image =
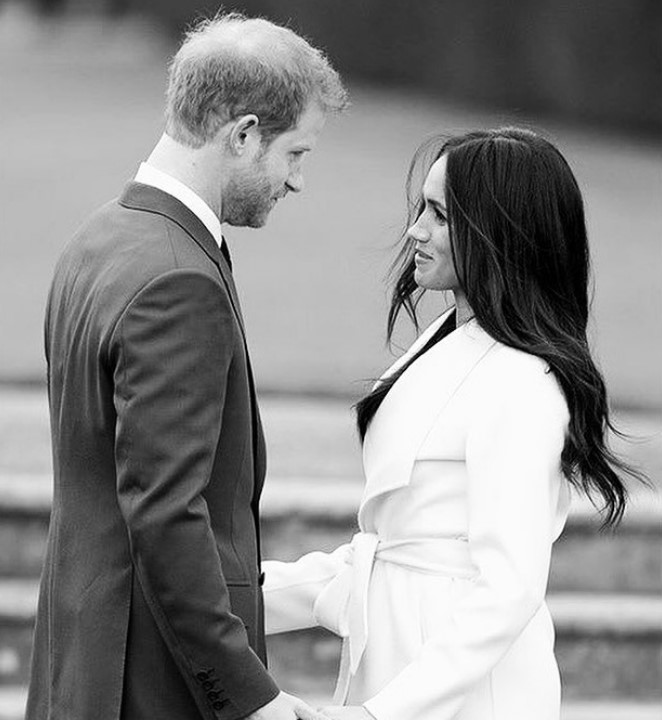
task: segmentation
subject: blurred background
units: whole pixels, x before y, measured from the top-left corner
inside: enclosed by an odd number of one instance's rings
[[[383,281],[404,221],[404,179],[410,158],[421,141],[433,134],[517,122],[545,130],[569,158],[585,194],[595,269],[595,345],[617,405],[652,410],[662,408],[662,334],[660,330],[662,238],[662,5],[658,0],[585,0],[575,3],[529,0],[495,3],[490,0],[365,0],[341,3],[335,0],[244,0],[223,5],[285,22],[326,50],[350,85],[353,104],[346,116],[332,121],[308,164],[305,193],[279,206],[263,232],[226,230],[236,263],[259,385],[265,390],[356,395],[390,362],[383,341],[387,296]],[[0,234],[1,380],[41,381],[44,373],[41,330],[43,310],[52,268],[62,246],[92,209],[119,193],[161,133],[166,64],[184,27],[217,4],[172,0],[15,0],[0,5],[1,196]],[[436,312],[444,300],[437,296],[431,304]]]
[[[656,492],[638,493],[627,521],[617,536],[599,536],[592,509],[579,503],[557,552],[551,588],[567,700],[565,717],[589,720],[662,718],[662,514],[659,489],[662,467],[662,6],[661,0],[508,0],[242,0],[223,7],[285,23],[325,50],[348,83],[353,104],[345,115],[331,120],[307,164],[305,193],[278,206],[266,228],[256,231],[227,228],[266,422],[270,453],[270,487],[265,499],[266,549],[282,557],[345,539],[351,530],[361,478],[359,450],[352,428],[351,404],[393,359],[383,340],[388,297],[384,280],[405,220],[404,180],[412,153],[430,135],[504,124],[522,124],[544,131],[566,155],[584,192],[594,264],[594,318],[590,336],[608,383],[618,422],[636,441],[616,445],[652,477]],[[119,194],[160,136],[167,63],[187,25],[219,5],[191,0],[0,0],[0,609],[0,718],[21,718],[35,592],[50,504],[50,458],[42,344],[42,317],[51,274],[60,250],[89,212]],[[331,639],[313,634],[278,641],[274,671],[295,689],[319,698],[328,693],[338,650]],[[424,316],[433,317],[446,305],[438,293],[425,301]],[[397,337],[400,347],[410,343],[414,332],[403,324]]]

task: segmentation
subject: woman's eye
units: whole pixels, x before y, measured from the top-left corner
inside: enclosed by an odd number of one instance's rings
[[[435,205],[429,204],[429,206],[432,210],[435,217],[439,222],[445,224],[447,221],[447,219],[443,212]]]

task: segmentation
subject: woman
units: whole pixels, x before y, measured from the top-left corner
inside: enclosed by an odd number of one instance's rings
[[[587,341],[589,258],[582,200],[574,175],[557,149],[543,138],[526,130],[507,128],[457,136],[443,143],[428,171],[397,265],[399,269],[388,321],[389,338],[402,308],[415,320],[420,291],[452,291],[455,306],[431,325],[357,406],[366,481],[355,539],[331,554],[313,553],[294,563],[266,563],[265,591],[268,633],[321,624],[345,638],[336,701],[351,707],[328,709],[331,716],[404,720],[559,720],[560,679],[553,653],[554,631],[545,599],[552,543],[559,537],[567,517],[572,486],[602,497],[606,524],[616,524],[625,510],[626,490],[618,474],[637,474],[609,452],[604,437],[610,425],[604,383],[590,356]]]

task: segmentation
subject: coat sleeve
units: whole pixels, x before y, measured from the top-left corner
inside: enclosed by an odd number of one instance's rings
[[[135,575],[160,632],[204,718],[228,720],[245,716],[273,699],[279,690],[250,646],[243,623],[231,610],[229,595],[203,492],[209,481],[222,424],[228,370],[232,359],[238,333],[227,296],[211,277],[190,270],[173,270],[155,279],[132,299],[115,327],[109,347],[113,375],[117,420],[115,446],[118,503],[127,528]],[[212,694],[208,685],[209,677],[218,678]]]
[[[265,607],[265,626],[267,635],[293,631],[317,626],[319,623],[315,613],[315,605],[320,595],[346,566],[346,560],[350,551],[350,545],[342,545],[331,553],[313,552],[303,556],[295,562],[266,561],[261,564],[266,577],[263,588]]]
[[[445,631],[426,640],[418,657],[378,694],[364,704],[378,720],[451,720],[461,711],[470,692],[487,677],[541,607],[545,596],[553,538],[553,526],[561,482],[560,461],[568,418],[565,401],[555,380],[536,359],[529,358],[512,384],[497,383],[475,409],[467,436],[466,463],[468,490],[468,542],[472,563],[477,570],[475,577],[454,603],[451,615],[442,625]]]

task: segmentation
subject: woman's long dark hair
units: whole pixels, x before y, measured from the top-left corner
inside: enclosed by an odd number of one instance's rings
[[[611,422],[604,381],[591,356],[586,335],[589,312],[589,253],[582,196],[573,173],[557,148],[544,138],[528,130],[510,127],[487,131],[477,131],[438,142],[433,161],[446,156],[445,198],[454,263],[458,281],[478,323],[494,340],[544,359],[560,384],[569,409],[569,427],[561,457],[562,471],[569,481],[592,498],[596,493],[603,499],[604,526],[615,526],[623,516],[628,495],[621,476],[628,475],[645,482],[645,476],[613,453],[607,445],[607,431],[617,432]],[[396,278],[388,318],[387,337],[391,341],[397,317],[403,309],[418,327],[416,309],[423,292],[414,279],[413,245],[405,233],[404,242],[393,267]],[[357,404],[357,423],[361,440],[386,394],[410,364],[456,327],[452,315],[413,358],[391,378],[381,383]],[[422,210],[420,196],[412,203],[411,184],[429,142],[413,157],[407,182],[410,201],[409,226]]]

